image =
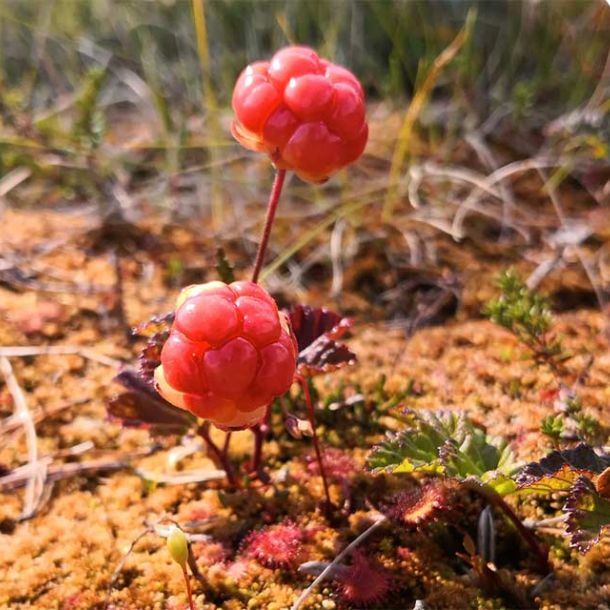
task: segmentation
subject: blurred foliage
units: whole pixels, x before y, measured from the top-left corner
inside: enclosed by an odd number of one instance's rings
[[[450,158],[463,135],[478,126],[494,132],[499,121],[521,142],[543,131],[567,152],[603,160],[608,150],[607,111],[602,80],[610,48],[610,8],[600,0],[489,1],[485,0],[100,0],[5,0],[0,6],[0,174],[29,170],[36,179],[26,197],[11,194],[19,202],[97,202],[100,208],[115,211],[123,188],[131,195],[138,187],[147,186],[146,200],[170,208],[175,217],[188,216],[194,209],[211,208],[215,230],[231,212],[229,190],[236,185],[249,187],[256,182],[229,163],[239,148],[231,137],[225,117],[236,77],[248,62],[273,55],[273,51],[289,43],[310,44],[323,55],[351,68],[364,83],[372,108],[378,99],[402,115],[437,59],[465,26],[469,14],[472,26],[454,58],[435,78],[415,122],[417,135],[430,142],[441,158]],[[358,191],[349,192],[350,183],[340,178],[343,202],[317,225],[291,242],[263,274],[270,273],[339,218],[357,215],[368,202]],[[371,155],[387,157],[398,134],[394,127],[371,137]],[[195,171],[206,183],[190,180]],[[310,197],[317,199],[319,191],[309,189]]]
[[[209,39],[212,83],[220,100],[227,104],[235,77],[248,61],[270,55],[275,49],[290,42],[308,44],[357,72],[372,95],[400,100],[414,91],[421,68],[430,64],[463,26],[469,9],[475,8],[477,17],[473,36],[436,93],[463,96],[487,115],[490,108],[510,100],[517,118],[536,104],[551,102],[573,107],[587,100],[597,84],[609,47],[610,14],[600,0],[560,0],[508,2],[440,0],[432,1],[364,0],[350,2],[343,0],[208,0],[204,3]],[[21,93],[12,97],[31,109],[53,105],[58,95],[77,90],[92,66],[109,66],[111,79],[124,79],[127,71],[143,79],[156,95],[171,101],[170,108],[157,98],[160,112],[193,111],[201,105],[202,83],[191,2],[184,0],[142,1],[88,0],[11,0],[0,7],[0,40],[3,90],[17,88]]]

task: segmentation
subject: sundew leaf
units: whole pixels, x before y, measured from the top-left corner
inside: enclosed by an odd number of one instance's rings
[[[570,544],[584,554],[599,541],[604,532],[610,533],[610,499],[599,494],[591,480],[581,474],[570,488],[563,510],[566,514],[566,530],[570,537]]]
[[[519,489],[526,490],[532,492],[546,494],[569,490],[580,475],[590,478],[600,473],[610,466],[610,455],[596,453],[590,445],[581,442],[577,447],[563,450],[557,450],[550,453],[539,461],[527,464],[519,473],[516,480]]]
[[[461,481],[471,476],[491,486],[500,493],[510,493],[515,487],[510,478],[516,467],[513,453],[506,442],[487,435],[485,431],[475,426],[462,412],[409,412],[412,422],[411,428],[392,435],[373,449],[368,460],[369,467],[373,470],[381,470],[394,473],[423,472],[443,474]]]

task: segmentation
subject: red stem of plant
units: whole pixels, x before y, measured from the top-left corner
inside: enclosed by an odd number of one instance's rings
[[[256,283],[258,279],[264,260],[267,247],[276,212],[284,182],[286,174],[286,170],[282,169],[277,169],[267,207],[267,212],[264,229],[258,249],[254,268],[252,276],[252,281]]]
[[[258,473],[261,467],[262,453],[262,448],[265,437],[269,430],[269,424],[271,413],[271,405],[269,405],[266,412],[263,422],[251,428],[255,441],[253,455],[250,467],[250,472]]]
[[[189,607],[190,610],[195,610],[192,594],[192,590],[189,577],[185,566],[183,569],[183,573],[186,585],[188,599]]]
[[[307,378],[299,377],[299,380],[302,386],[307,407],[308,414],[313,433],[312,439],[321,477],[323,482],[324,490],[327,502],[327,506],[329,509],[332,505],[322,454],[316,430],[315,413]]]
[[[227,432],[226,433],[225,438],[222,450],[222,452],[226,459],[228,459],[228,453],[232,435],[231,431]]]
[[[207,446],[214,455],[219,463],[225,471],[228,483],[233,487],[239,488],[239,482],[235,475],[228,456],[228,445],[226,437],[225,440],[225,445],[222,451],[214,442],[209,433],[209,422],[205,422],[198,428],[198,432],[205,442]]]
[[[551,568],[548,559],[548,552],[533,532],[524,525],[514,511],[496,491],[486,486],[476,482],[467,482],[467,487],[480,495],[491,504],[500,509],[513,524],[519,533],[532,550],[539,560],[540,568],[543,573],[547,574],[551,572]]]

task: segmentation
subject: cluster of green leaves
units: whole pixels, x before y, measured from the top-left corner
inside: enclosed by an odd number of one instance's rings
[[[559,379],[567,372],[563,365],[564,361],[570,357],[562,345],[561,338],[553,333],[553,317],[548,297],[538,292],[529,289],[523,280],[512,270],[507,270],[500,277],[498,283],[501,294],[497,299],[490,301],[482,310],[491,320],[509,331],[532,352],[536,361],[548,365]],[[540,429],[541,433],[550,438],[555,446],[563,440],[579,440],[591,443],[597,443],[603,435],[603,428],[598,420],[585,412],[580,397],[572,390],[561,388],[559,392],[560,411],[542,418]]]
[[[381,443],[373,448],[368,460],[369,467],[374,471],[384,471],[394,473],[422,472],[441,475],[461,480],[472,478],[490,487],[500,494],[505,495],[515,490],[516,486],[511,477],[518,469],[512,450],[506,441],[489,436],[486,432],[478,427],[464,413],[454,412],[441,412],[419,411],[406,413],[410,423],[410,427],[396,434],[391,434]]]
[[[498,283],[501,293],[499,298],[488,302],[482,312],[494,322],[510,331],[521,342],[531,350],[536,359],[546,362],[555,369],[559,368],[562,361],[568,357],[563,348],[559,338],[550,336],[553,320],[549,299],[544,295],[529,289],[523,280],[512,270],[507,270],[500,276]]]
[[[541,433],[548,437],[558,446],[563,439],[571,440],[575,438],[583,442],[594,444],[601,444],[605,436],[605,431],[599,420],[584,411],[581,398],[574,393],[570,393],[564,399],[560,398],[561,412],[549,415],[543,418],[540,429]]]

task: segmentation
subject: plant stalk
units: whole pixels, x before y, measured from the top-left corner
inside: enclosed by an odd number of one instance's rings
[[[279,168],[276,172],[267,207],[267,213],[264,227],[257,253],[252,277],[252,281],[256,283],[262,268],[269,239],[275,216],[286,175],[286,170]]]
[[[239,481],[236,477],[232,466],[228,457],[228,443],[226,438],[225,441],[224,448],[221,450],[211,438],[209,431],[210,424],[206,421],[202,425],[198,427],[198,433],[203,439],[209,449],[213,454],[216,460],[220,465],[226,474],[227,480],[230,486],[236,488],[240,487]]]
[[[183,567],[182,569],[186,586],[188,600],[189,606],[189,610],[195,610],[192,593],[192,589],[190,581],[186,567]]]
[[[329,488],[326,475],[323,458],[316,430],[315,413],[310,391],[307,378],[299,376],[298,379],[302,386],[307,407],[308,415],[312,430],[312,439],[316,456],[320,471],[327,503],[327,509],[330,510],[333,505],[330,496]]]
[[[497,492],[488,486],[475,481],[464,481],[466,488],[476,492],[491,504],[503,512],[505,516],[509,519],[536,556],[538,560],[541,571],[545,574],[551,573],[551,568],[548,558],[548,551],[533,532],[525,526],[510,506]]]
[[[262,473],[261,469],[262,457],[262,449],[266,435],[269,431],[269,425],[271,414],[271,405],[269,405],[266,412],[264,419],[262,422],[252,427],[251,430],[254,436],[254,445],[253,456],[249,466],[250,472],[256,474],[258,478],[262,480]]]

